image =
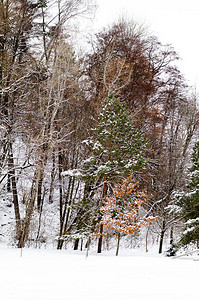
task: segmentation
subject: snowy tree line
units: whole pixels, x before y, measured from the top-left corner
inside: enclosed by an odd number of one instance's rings
[[[102,252],[102,238],[118,234],[118,244],[121,235],[133,234],[130,228],[135,228],[134,233],[138,233],[141,222],[135,212],[144,220],[154,220],[153,234],[159,238],[159,253],[162,249],[165,233],[170,232],[171,244],[179,240],[184,223],[199,216],[187,216],[185,196],[177,197],[187,193],[187,169],[191,162],[190,154],[194,143],[197,139],[199,119],[197,103],[197,95],[192,92],[176,65],[179,56],[170,45],[162,45],[157,38],[148,34],[144,28],[133,22],[121,20],[95,34],[90,41],[88,51],[78,53],[75,43],[71,37],[78,19],[83,16],[90,17],[95,9],[95,2],[83,0],[28,0],[2,0],[0,4],[0,145],[0,183],[1,227],[7,226],[8,216],[12,216],[9,231],[2,231],[4,235],[11,236],[12,242],[21,248],[31,241],[35,243],[47,240],[49,230],[53,239],[57,239],[57,248],[62,249],[64,242],[70,240],[74,241],[74,249],[80,247],[79,243],[83,240],[89,244],[91,239],[98,240],[98,252]],[[133,206],[141,195],[145,199],[142,203],[142,214],[138,208],[131,214]],[[130,177],[132,181],[126,193],[122,190]],[[110,227],[112,221],[116,226]],[[104,226],[112,230],[104,230]],[[45,233],[44,226],[48,227]]]

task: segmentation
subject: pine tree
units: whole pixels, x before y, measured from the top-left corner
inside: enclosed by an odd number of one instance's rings
[[[132,121],[126,109],[126,105],[118,100],[111,94],[105,101],[102,106],[102,110],[99,116],[96,128],[92,130],[93,135],[83,143],[90,152],[90,156],[83,162],[83,178],[101,178],[105,175],[107,181],[117,182],[119,177],[128,177],[132,172],[137,172],[146,164],[146,160],[144,157],[144,151],[147,147],[147,143],[140,131],[132,125]]]
[[[197,246],[199,242],[199,142],[196,142],[193,148],[192,159],[192,165],[190,169],[189,170],[189,181],[187,185],[188,191],[187,193],[182,193],[179,198],[179,205],[182,209],[182,215],[185,221],[185,227],[180,241],[180,245],[188,245],[188,244],[197,242]]]
[[[88,139],[83,142],[85,147],[89,154],[87,158],[83,163],[80,177],[85,181],[85,191],[83,200],[80,204],[81,208],[79,211],[79,220],[81,220],[81,215],[87,210],[87,222],[81,225],[88,228],[93,232],[95,229],[101,218],[100,210],[102,198],[111,194],[115,184],[120,182],[132,173],[138,173],[146,166],[147,162],[146,158],[144,156],[144,151],[147,147],[147,143],[144,137],[137,128],[133,127],[132,122],[125,105],[118,100],[111,94],[105,101],[98,119],[96,128],[92,130],[92,134]],[[101,241],[98,247],[98,252],[101,252]],[[100,233],[102,237],[103,228],[101,225]],[[90,216],[88,216],[88,212],[91,212]]]

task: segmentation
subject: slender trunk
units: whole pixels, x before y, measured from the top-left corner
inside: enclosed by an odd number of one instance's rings
[[[44,56],[46,61],[46,65],[48,65],[48,57],[47,52],[46,37],[46,32],[45,28],[46,24],[45,23],[45,18],[44,9],[42,6],[42,31],[43,43],[43,47],[44,51],[43,56]]]
[[[64,209],[62,203],[62,209],[61,207],[62,212],[60,226],[60,238],[67,229],[68,222],[71,210],[71,206],[73,202],[73,196],[75,183],[75,179],[74,177],[70,177],[69,180],[66,197],[64,205]],[[76,149],[74,145],[71,167],[72,168],[77,167],[77,160],[78,162],[77,156],[75,160],[75,156],[76,152],[75,151]],[[59,239],[57,249],[60,249],[61,251],[63,244],[63,240]],[[60,175],[61,177],[61,174]]]
[[[102,251],[102,247],[103,231],[103,226],[101,223],[100,228],[100,236],[98,242],[98,248],[97,253],[101,253]],[[102,200],[105,196],[107,191],[105,190],[107,190],[106,181],[106,175],[104,175],[103,179],[104,185],[103,183],[103,187]]]
[[[64,210],[63,208],[63,204],[62,206],[63,214],[62,212],[61,220],[62,222],[60,224],[60,233],[59,238],[60,238],[62,237],[64,230],[66,226],[63,225],[65,225],[65,221],[67,208],[69,196],[70,190],[72,179],[70,176],[69,180],[67,192],[64,206]],[[64,240],[60,239],[58,241],[58,244],[57,249],[61,250],[63,246],[63,241]]]
[[[119,253],[120,240],[121,236],[119,232],[118,235],[117,244],[116,255],[117,257]]]
[[[101,223],[100,228],[100,236],[98,242],[98,248],[97,253],[101,253],[102,251],[102,240],[103,230],[103,226]]]
[[[63,196],[62,185],[63,187],[62,180],[62,175],[61,177],[62,170],[63,160],[61,152],[58,157],[59,165],[59,203],[60,219],[60,236],[62,235],[63,221]],[[60,240],[58,240],[58,244],[57,249],[59,249]]]
[[[70,191],[67,205],[67,213],[65,221],[64,230],[65,231],[66,231],[70,215],[73,202],[76,196],[79,186],[79,184],[77,184],[77,188],[75,192],[74,193],[75,183],[76,180],[74,176],[72,179],[71,185],[69,191]],[[74,156],[73,154],[72,167],[78,168],[77,167],[78,157],[78,153],[77,151],[77,156],[75,160],[75,149],[76,151],[75,147],[73,150]]]
[[[74,176],[72,179],[72,183],[71,187],[70,196],[67,204],[68,208],[67,207],[67,212],[65,220],[64,228],[64,232],[66,231],[68,223],[71,210],[71,206],[73,203],[73,195],[75,180]]]
[[[12,150],[12,146],[10,143],[10,152],[8,161],[9,165],[9,170],[10,178],[12,186],[13,201],[15,214],[16,226],[17,239],[18,238],[19,238],[21,223],[20,212],[19,208],[18,193],[17,189],[15,173],[14,164],[13,154]]]
[[[147,253],[148,251],[148,237],[150,226],[148,226],[146,234],[146,246],[145,247]]]
[[[10,171],[11,167],[9,161],[8,163],[8,167],[9,171],[8,169],[7,180],[7,192],[10,193],[12,191],[11,186],[11,175]]]
[[[91,241],[91,237],[88,237],[87,246],[86,257],[87,259],[90,247]]]
[[[163,244],[164,236],[166,229],[166,225],[165,227],[166,223],[165,225],[165,220],[163,220],[161,232],[160,237],[159,252],[160,255],[162,252]]]
[[[197,242],[197,249],[199,249],[199,239]]]
[[[41,167],[40,170],[40,177],[38,182],[37,193],[37,208],[39,212],[42,208],[42,190],[44,175],[44,171],[47,160],[47,158],[49,147],[49,142],[45,142],[42,147]],[[44,133],[44,135],[47,130],[45,128]],[[48,133],[45,134],[48,136]],[[43,164],[42,162],[43,160]]]
[[[83,248],[83,239],[81,239],[81,244],[80,249],[82,252]]]
[[[41,173],[41,176],[38,183],[37,199],[37,207],[38,211],[41,211],[42,207],[42,193],[43,177],[43,170]]]
[[[75,238],[74,246],[74,250],[78,250],[79,242],[79,238],[77,238],[76,240]]]
[[[50,186],[49,199],[49,203],[53,203],[53,189],[55,178],[55,155],[53,151],[53,155],[52,159],[53,163],[51,174],[51,181]]]
[[[32,194],[30,199],[29,200],[26,211],[26,215],[24,221],[21,235],[19,240],[18,247],[20,248],[24,247],[24,245],[28,237],[30,224],[33,211],[38,188],[39,181],[41,174],[41,165],[36,172],[35,175],[35,179],[33,183]]]
[[[170,235],[170,245],[173,246],[173,226],[171,226]]]
[[[42,214],[43,206],[45,195],[45,191],[44,191],[42,199],[41,208],[39,212],[39,222],[37,234],[36,241],[36,247],[37,249],[37,245],[39,238],[41,226],[41,220]]]

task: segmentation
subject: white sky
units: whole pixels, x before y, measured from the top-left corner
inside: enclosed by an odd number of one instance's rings
[[[180,56],[182,60],[179,65],[181,71],[192,86],[197,86],[197,91],[199,88],[199,0],[169,0],[165,1],[157,0],[97,0],[99,8],[98,9],[95,20],[94,27],[98,28],[105,27],[113,22],[118,20],[119,17],[123,15],[148,26],[150,32],[158,36],[160,41],[165,44],[170,43]]]

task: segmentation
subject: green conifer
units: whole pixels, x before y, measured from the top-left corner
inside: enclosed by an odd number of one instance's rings
[[[189,170],[189,178],[190,178],[187,186],[188,188],[188,192],[181,195],[179,203],[182,209],[182,214],[185,221],[185,227],[180,242],[181,245],[187,245],[191,243],[198,243],[199,241],[199,142],[196,142],[196,143],[193,148],[192,159],[192,165],[190,169]]]
[[[147,163],[144,153],[148,144],[143,135],[136,127],[134,127],[130,116],[127,111],[126,105],[122,103],[111,94],[104,102],[100,113],[97,120],[97,126],[92,130],[89,138],[83,142],[88,157],[82,162],[81,170],[70,170],[63,173],[67,176],[74,176],[78,177],[85,183],[83,200],[77,204],[78,210],[74,225],[75,232],[81,235],[82,233],[89,235],[95,231],[96,227],[101,219],[101,214],[100,209],[102,204],[101,201],[105,196],[111,195],[115,184],[120,183],[126,178],[132,174],[136,175],[144,169]]]
[[[98,119],[98,123],[95,129],[92,130],[92,136],[84,142],[85,146],[89,149],[90,155],[83,163],[83,177],[88,179],[94,178],[98,179],[106,174],[106,180],[113,182],[118,182],[118,179],[125,178],[133,172],[137,172],[146,165],[146,160],[143,153],[147,146],[147,143],[140,131],[132,125],[132,121],[126,109],[126,105],[118,100],[111,94],[105,101]]]

